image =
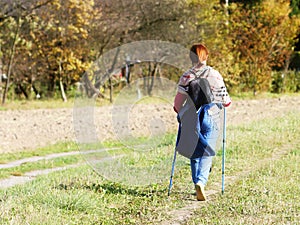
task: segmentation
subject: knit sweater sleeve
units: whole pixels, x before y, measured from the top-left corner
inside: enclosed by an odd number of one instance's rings
[[[223,78],[220,73],[216,70],[212,68],[210,68],[206,78],[207,78],[211,87],[213,95],[214,95],[215,102],[220,103],[221,103],[226,107],[230,105],[232,101],[227,91]]]

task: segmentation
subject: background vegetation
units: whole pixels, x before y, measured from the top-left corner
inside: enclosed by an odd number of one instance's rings
[[[3,103],[8,99],[12,100],[20,98],[50,98],[61,97],[66,102],[68,97],[73,95],[83,74],[98,57],[109,50],[125,43],[142,40],[159,40],[177,43],[188,48],[194,42],[205,42],[211,51],[210,64],[221,71],[232,93],[238,93],[242,91],[250,91],[255,94],[259,91],[283,92],[285,91],[298,92],[300,88],[299,82],[300,50],[299,38],[300,34],[300,4],[299,0],[273,0],[243,1],[233,0],[227,5],[224,0],[168,0],[162,1],[140,0],[106,0],[32,0],[28,1],[16,0],[1,0],[0,7],[0,94]],[[148,76],[150,69],[155,77],[156,65],[140,65],[143,76]],[[178,76],[174,76],[173,68],[166,68],[162,71],[164,76],[177,81]],[[109,84],[102,84],[101,90]]]

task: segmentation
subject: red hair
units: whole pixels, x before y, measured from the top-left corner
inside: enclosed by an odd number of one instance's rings
[[[190,52],[190,58],[192,62],[193,63],[197,63],[201,62],[206,61],[209,54],[209,52],[205,45],[203,44],[195,44],[191,47]]]

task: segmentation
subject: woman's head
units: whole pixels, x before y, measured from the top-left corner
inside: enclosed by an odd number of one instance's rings
[[[190,58],[193,64],[201,63],[205,63],[208,57],[209,52],[205,45],[198,43],[200,44],[195,44],[191,47],[190,52]]]

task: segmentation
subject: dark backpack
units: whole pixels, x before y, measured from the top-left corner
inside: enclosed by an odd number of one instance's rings
[[[194,104],[197,110],[203,105],[213,102],[214,98],[214,96],[212,92],[211,87],[207,79],[203,77],[206,72],[209,69],[207,68],[203,69],[195,73],[192,69],[191,72],[195,75],[195,79],[190,82],[189,85],[187,92],[189,96]]]

